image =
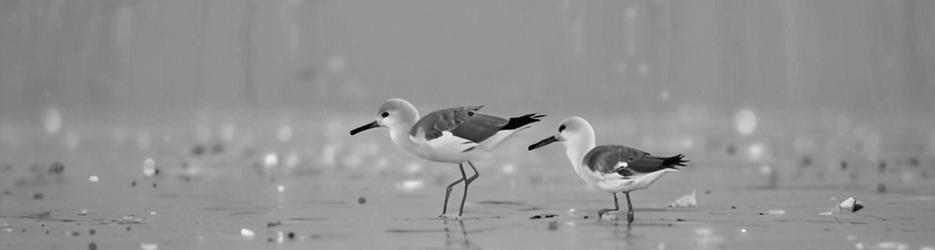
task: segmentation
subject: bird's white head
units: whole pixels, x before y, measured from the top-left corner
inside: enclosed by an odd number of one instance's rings
[[[584,119],[580,117],[574,116],[563,120],[559,126],[556,134],[550,137],[544,139],[534,144],[529,146],[529,150],[533,150],[545,146],[554,142],[562,142],[567,148],[580,148],[584,147],[593,148],[595,143],[594,131],[590,124]]]
[[[405,100],[397,98],[393,98],[388,100],[380,106],[377,112],[375,121],[352,130],[349,134],[353,135],[372,128],[383,127],[388,127],[392,129],[406,129],[417,121],[419,117],[419,114],[417,110],[412,104]]]

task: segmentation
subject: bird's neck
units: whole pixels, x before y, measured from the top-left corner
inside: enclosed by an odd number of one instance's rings
[[[595,147],[595,141],[593,135],[589,136],[585,136],[581,138],[578,138],[570,143],[566,149],[566,154],[572,165],[575,171],[580,175],[582,174],[583,163],[583,159],[587,153]]]
[[[413,154],[420,155],[417,148],[415,144],[411,139],[409,133],[412,127],[418,119],[418,114],[416,114],[414,118],[410,119],[405,119],[394,125],[389,127],[390,133],[391,138],[393,142],[406,151]]]

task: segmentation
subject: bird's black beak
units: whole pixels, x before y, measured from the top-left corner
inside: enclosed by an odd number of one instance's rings
[[[528,149],[530,151],[545,146],[554,142],[556,142],[560,141],[556,136],[552,136],[547,138],[546,138],[536,143],[529,146]]]
[[[380,127],[380,125],[376,122],[378,121],[373,121],[375,122],[372,122],[357,128],[350,131],[350,135],[354,135],[358,133],[362,132],[369,129]]]

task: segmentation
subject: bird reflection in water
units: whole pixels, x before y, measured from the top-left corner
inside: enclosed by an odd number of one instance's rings
[[[445,239],[445,245],[447,249],[453,248],[468,249],[477,248],[472,246],[472,245],[468,237],[468,231],[467,231],[463,220],[456,220],[458,226],[455,226],[449,223],[449,220],[443,220],[444,225]],[[460,241],[457,236],[452,236],[452,231],[456,230],[460,230],[461,234]]]

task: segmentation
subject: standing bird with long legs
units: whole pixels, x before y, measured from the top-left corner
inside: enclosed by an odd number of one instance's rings
[[[571,117],[562,121],[557,134],[542,140],[528,147],[530,151],[544,146],[554,142],[562,142],[566,149],[566,154],[578,176],[587,183],[612,194],[615,206],[613,209],[603,209],[598,212],[598,220],[607,212],[615,212],[620,211],[616,193],[622,193],[626,195],[628,208],[627,217],[628,224],[632,223],[634,217],[632,204],[629,192],[646,189],[666,173],[672,171],[678,171],[677,166],[684,166],[687,161],[682,154],[669,157],[658,157],[637,149],[618,145],[607,145],[595,146],[595,134],[593,128],[585,119],[578,117]]]
[[[350,131],[351,136],[372,128],[387,127],[392,141],[403,150],[425,159],[438,162],[459,164],[462,178],[448,185],[446,189],[445,199],[441,216],[445,216],[452,187],[464,181],[464,191],[458,215],[459,219],[462,214],[468,191],[468,187],[479,175],[472,161],[486,158],[491,151],[520,131],[530,127],[531,123],[538,122],[544,115],[534,113],[507,119],[478,112],[484,106],[469,106],[444,109],[432,112],[422,117],[414,106],[405,100],[393,98],[387,101],[378,108],[376,121]],[[465,162],[475,173],[468,178],[464,168]]]

